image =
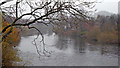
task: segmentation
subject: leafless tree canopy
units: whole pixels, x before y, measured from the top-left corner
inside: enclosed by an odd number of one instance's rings
[[[46,25],[47,26],[48,24],[52,24],[53,26],[55,25],[59,25],[59,23],[55,23],[58,21],[65,20],[67,21],[67,18],[71,16],[72,17],[76,17],[78,19],[86,20],[90,19],[90,13],[95,10],[91,9],[95,6],[96,1],[90,2],[82,0],[12,0],[9,1],[5,1],[0,3],[0,8],[3,14],[3,15],[7,15],[10,16],[15,17],[14,21],[9,26],[5,27],[2,31],[3,36],[2,40],[3,39],[9,35],[12,31],[13,26],[26,26],[30,29],[34,29],[38,31],[38,35],[42,35],[42,34],[36,27],[32,27],[31,24],[38,23],[42,23]],[[27,19],[26,23],[21,23],[17,22],[18,20],[23,19],[25,19],[23,18]],[[9,28],[11,28],[9,32],[5,34],[3,33]],[[10,4],[8,3],[12,4],[9,6],[4,5],[6,4]],[[11,2],[16,2],[13,4],[9,3]],[[44,37],[42,36],[43,37],[42,42],[44,39]]]

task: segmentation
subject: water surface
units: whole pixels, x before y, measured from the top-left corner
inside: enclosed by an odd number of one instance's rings
[[[37,36],[33,36],[23,37],[22,36],[21,41],[18,48],[20,51],[19,50],[19,55],[22,59],[21,65],[28,66],[118,66],[118,59],[117,52],[118,54],[118,49],[117,45],[93,45],[85,42],[83,38],[81,37],[77,37],[77,36],[73,38],[67,37],[60,35],[62,36],[59,36],[53,33],[52,35],[44,35],[45,39],[46,47],[47,51],[51,52],[52,53],[47,55],[49,55],[49,57],[45,56],[40,56],[39,58],[39,56],[34,45],[32,43],[33,39]],[[37,45],[41,45],[40,44],[39,39],[40,41],[41,37],[39,37],[36,42],[37,42]],[[40,46],[37,47],[42,50],[40,47]]]

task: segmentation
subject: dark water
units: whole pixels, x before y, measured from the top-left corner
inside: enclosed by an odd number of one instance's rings
[[[118,55],[117,57],[118,51],[118,46],[116,45],[95,45],[87,43],[86,43],[84,38],[82,37],[77,36],[73,37],[59,36],[54,34],[52,35],[44,35],[45,38],[46,48],[48,51],[53,52],[48,56],[50,57],[42,56],[39,57],[36,51],[36,50],[35,46],[31,43],[33,40],[35,36],[23,37],[22,38],[20,44],[18,48],[20,50],[19,53],[19,54],[23,61],[19,64],[23,65],[28,66],[34,65],[32,66],[118,66]],[[40,37],[39,37],[36,42],[37,42],[38,46],[40,44],[39,41],[42,38]],[[37,47],[41,50],[42,50],[40,46]]]

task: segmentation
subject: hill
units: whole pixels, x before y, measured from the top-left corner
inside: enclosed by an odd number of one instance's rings
[[[100,11],[96,13],[95,12],[94,17],[97,17],[98,15],[105,16],[110,16],[114,14],[115,13],[113,13],[106,11]]]

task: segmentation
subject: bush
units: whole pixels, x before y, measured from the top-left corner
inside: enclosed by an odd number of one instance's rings
[[[101,29],[99,27],[95,26],[93,27],[88,31],[86,33],[87,41],[90,42],[97,42],[101,44],[114,44],[118,43],[118,35],[114,29],[110,30],[112,31],[106,31],[108,30],[101,31]],[[111,26],[111,28],[112,28],[112,27]]]
[[[86,33],[87,40],[92,40],[90,41],[97,40],[97,37],[100,33],[101,32],[98,26],[94,26],[96,27],[93,27],[88,31]]]
[[[104,32],[100,33],[97,37],[99,43],[111,44],[118,43],[118,35],[114,34],[116,33],[110,32]]]
[[[19,29],[18,29],[14,27],[13,28],[12,33],[7,36],[6,39],[5,38],[2,42],[2,66],[12,66],[16,64],[12,63],[16,61],[19,62],[21,61],[19,57],[17,55],[17,49],[14,48],[14,46],[17,46],[20,40]],[[9,23],[5,21],[4,21],[2,25],[2,29],[4,29],[8,24],[9,26]],[[4,32],[6,33],[11,29],[9,28]]]

